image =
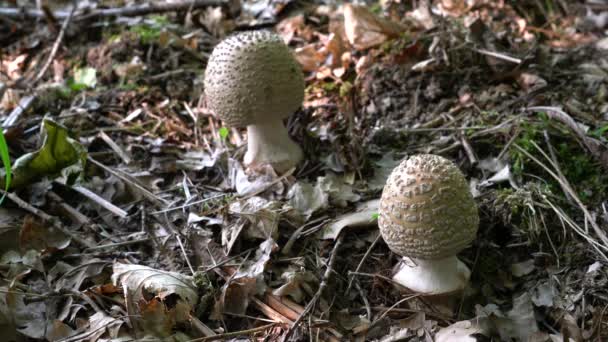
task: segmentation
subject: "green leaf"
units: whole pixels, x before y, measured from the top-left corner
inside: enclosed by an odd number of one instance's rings
[[[75,69],[73,78],[69,84],[70,88],[75,91],[78,91],[89,88],[94,88],[97,83],[96,73],[96,69],[89,67],[84,68]]]
[[[219,130],[219,134],[223,142],[224,141],[225,141],[228,136],[229,132],[229,130],[225,127],[221,127]]]
[[[12,175],[10,159],[8,150],[8,146],[4,137],[2,128],[0,126],[0,157],[3,163],[5,171],[5,192],[8,192],[11,182]],[[0,200],[0,205],[3,203],[6,193],[4,193]]]
[[[55,178],[62,175],[68,184],[74,182],[78,176],[82,174],[86,160],[86,151],[78,142],[69,137],[67,128],[55,122],[48,119],[44,119],[43,124],[43,145],[39,150],[24,155],[18,158],[15,162],[12,171],[12,182],[8,185],[12,189],[20,188],[46,177],[50,177]],[[7,186],[3,179],[0,185]]]
[[[371,216],[372,220],[377,220],[379,217],[379,213],[373,213]]]

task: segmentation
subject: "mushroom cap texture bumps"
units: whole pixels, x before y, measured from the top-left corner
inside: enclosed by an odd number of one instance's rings
[[[264,123],[283,119],[295,111],[302,103],[304,95],[304,81],[301,69],[288,46],[284,43],[280,36],[269,31],[247,31],[227,37],[215,47],[209,59],[205,75],[204,83],[207,105],[216,114],[229,126],[245,126]]]
[[[421,259],[440,259],[455,255],[474,240],[478,228],[479,218],[476,204],[472,197],[466,179],[456,165],[450,161],[437,155],[424,154],[413,156],[405,160],[392,171],[383,190],[379,212],[379,227],[383,238],[391,250],[400,255]]]

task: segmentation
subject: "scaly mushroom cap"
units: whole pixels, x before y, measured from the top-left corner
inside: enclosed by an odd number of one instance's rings
[[[381,234],[391,250],[400,255],[422,259],[439,259],[455,255],[474,240],[479,224],[478,211],[469,189],[467,181],[456,165],[445,158],[435,155],[425,154],[410,157],[393,170],[386,183],[381,198],[378,222]]]
[[[260,124],[285,118],[295,111],[302,104],[304,93],[304,79],[299,65],[293,56],[292,52],[279,36],[269,31],[247,31],[230,36],[217,45],[210,56],[205,74],[204,84],[207,104],[210,109],[218,115],[230,126],[245,126],[255,124]]]

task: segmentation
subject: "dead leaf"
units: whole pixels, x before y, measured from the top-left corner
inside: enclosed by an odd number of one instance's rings
[[[326,208],[329,203],[329,196],[318,184],[314,186],[308,182],[300,181],[292,186],[287,195],[289,205],[295,209],[307,219],[314,213],[319,210]]]
[[[248,262],[239,269],[222,288],[220,298],[216,302],[210,318],[217,320],[222,319],[223,313],[228,312],[238,314],[245,314],[247,308],[251,297],[257,294],[263,294],[266,289],[266,285],[264,281],[264,272],[270,259],[270,254],[278,250],[278,246],[271,238],[262,243],[257,251],[253,262]]]
[[[372,226],[377,224],[377,217],[380,199],[376,199],[362,203],[357,206],[356,212],[345,214],[338,217],[322,229],[319,236],[320,239],[336,239],[342,230],[348,227],[352,228],[367,227]]]
[[[163,271],[140,265],[114,263],[112,279],[114,285],[122,285],[128,313],[133,316],[141,315],[139,323],[144,330],[160,336],[169,336],[174,326],[178,323],[182,323],[187,321],[191,312],[197,303],[199,298],[192,277],[186,276],[179,273]]]
[[[440,329],[435,336],[435,342],[476,342],[477,338],[471,335],[478,334],[489,336],[489,331],[483,327],[480,321],[483,320],[487,320],[487,318],[477,318],[470,320],[457,322],[445,328]]]
[[[306,293],[310,293],[312,289],[318,287],[318,280],[312,272],[304,270],[298,270],[288,269],[281,274],[281,279],[287,282],[271,292],[277,296],[290,296],[295,302],[300,303],[302,302]]]
[[[405,28],[396,23],[379,17],[374,14],[365,6],[360,6],[349,4],[344,4],[344,19],[345,35],[352,46],[358,50],[364,50],[382,44],[390,38],[396,37],[405,31]]]
[[[34,249],[43,252],[51,252],[65,248],[69,245],[71,240],[70,237],[57,230],[50,225],[37,220],[33,215],[27,215],[24,219],[20,234],[20,246],[22,250]]]
[[[239,216],[250,223],[245,230],[245,236],[252,239],[257,238],[261,239],[278,238],[278,226],[280,218],[280,213],[281,203],[274,201],[269,201],[261,197],[255,196],[243,201],[237,201],[232,203],[229,207],[230,213]]]
[[[530,259],[525,261],[517,263],[511,265],[511,273],[516,277],[522,277],[533,272],[535,268],[533,259]]]
[[[295,49],[295,57],[302,67],[304,71],[308,72],[312,72],[317,70],[321,66],[325,59],[324,54],[319,51],[319,47],[316,43],[312,43]]]

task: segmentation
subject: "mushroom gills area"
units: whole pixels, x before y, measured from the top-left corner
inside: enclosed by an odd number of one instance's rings
[[[300,147],[294,142],[290,138],[287,130],[280,119],[268,123],[252,125],[247,126],[248,140],[248,148],[244,158],[244,163],[249,167],[256,167],[265,164],[270,164],[277,172],[282,173],[297,165],[303,159],[303,153]]]
[[[432,295],[446,294],[464,289],[470,277],[470,269],[454,255],[443,259],[421,259],[404,257],[402,262],[400,262],[398,270],[393,277],[394,281],[415,292]]]

